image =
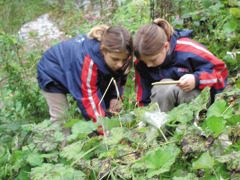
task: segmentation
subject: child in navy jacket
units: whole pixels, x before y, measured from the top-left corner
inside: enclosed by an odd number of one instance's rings
[[[70,93],[76,101],[85,119],[88,120],[92,119],[96,121],[97,116],[108,116],[106,110],[119,112],[122,108],[114,108],[114,106],[117,102],[117,95],[115,87],[112,83],[102,101],[101,100],[105,91],[106,90],[111,79],[114,78],[118,87],[121,97],[126,80],[129,68],[131,68],[132,62],[132,38],[130,33],[125,28],[118,26],[108,27],[103,24],[92,29],[87,35],[83,34],[79,35],[75,38],[65,41],[53,46],[44,53],[40,61],[37,65],[37,75],[39,86],[42,89],[49,106],[49,111],[51,116],[50,120],[55,123],[59,123],[63,120],[62,116],[65,112],[63,106],[68,107],[68,105],[65,94]]]
[[[137,31],[135,35],[133,44],[134,48],[134,53],[137,58],[134,64],[135,65],[136,79],[135,85],[137,96],[137,100],[140,106],[145,106],[152,102],[158,102],[160,109],[165,112],[169,111],[176,106],[182,103],[189,103],[194,98],[199,95],[202,89],[207,86],[211,87],[211,100],[213,103],[215,94],[221,92],[225,88],[227,81],[227,68],[224,62],[221,61],[210,52],[202,45],[187,37],[193,32],[191,31],[173,30],[172,26],[166,21],[162,19],[157,19],[151,24],[147,24],[140,27]],[[177,80],[182,81],[176,85],[152,85],[153,82],[162,81],[168,81],[170,80]]]

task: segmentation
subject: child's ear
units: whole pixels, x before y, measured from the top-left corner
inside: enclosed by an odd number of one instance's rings
[[[170,41],[169,43],[168,41],[164,43],[164,48],[168,51],[170,51]]]

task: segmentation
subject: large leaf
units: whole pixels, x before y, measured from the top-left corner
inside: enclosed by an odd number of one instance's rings
[[[238,8],[230,8],[230,10],[229,10],[231,14],[232,14],[238,18],[240,18],[240,9]]]
[[[106,143],[109,145],[118,144],[122,138],[123,139],[125,136],[125,129],[120,127],[115,127],[117,128],[112,128],[109,135],[106,140]]]
[[[206,153],[203,153],[199,159],[193,163],[193,169],[212,169],[214,165],[214,160],[209,154],[209,152],[204,152]]]
[[[171,119],[172,123],[173,124],[177,122],[179,122],[183,124],[185,124],[193,119],[193,115],[195,114],[198,119],[199,112],[203,110],[208,109],[206,107],[209,101],[210,93],[210,89],[209,87],[205,87],[201,92],[199,96],[198,96],[194,99],[188,104],[181,104],[178,106],[174,108],[168,113]]]
[[[114,127],[120,127],[121,125],[120,121],[119,121],[118,117],[113,117],[110,119],[107,117],[98,117],[97,120],[97,122],[103,126],[105,131],[108,130],[109,130]]]
[[[63,148],[62,153],[61,151],[60,156],[68,159],[69,160],[73,160],[80,159],[84,154],[84,152],[82,150],[84,143],[85,142],[79,141],[77,142],[76,142]]]
[[[33,152],[29,154],[26,160],[31,166],[38,166],[42,164],[44,159],[41,155],[41,153],[37,152]]]
[[[96,130],[97,130],[98,126],[99,125],[91,121],[81,121],[77,123],[72,126],[72,134],[77,134],[75,135],[82,134],[89,134]]]
[[[68,167],[62,164],[51,164],[45,163],[38,167],[32,168],[31,171],[30,175],[30,179],[39,180],[45,180],[49,179],[53,180],[66,179],[82,179],[86,176],[83,172],[75,170],[71,167]]]
[[[108,130],[109,130],[114,127],[121,127],[123,125],[127,123],[127,125],[132,122],[135,121],[135,117],[134,112],[130,112],[129,114],[125,114],[120,116],[114,116],[110,118],[112,119],[110,119],[107,117],[100,117],[100,115],[97,119],[97,123],[103,125],[105,131]]]
[[[223,117],[210,116],[210,117],[205,120],[202,127],[203,128],[206,130],[213,132],[214,132],[213,136],[216,138],[217,137],[223,132],[226,130],[226,125],[225,127],[226,122],[223,118]]]
[[[162,148],[154,152],[153,152],[148,156],[144,158],[146,165],[146,166],[149,170],[148,169],[147,176],[148,178],[152,178],[153,176],[158,175],[162,173],[167,172],[169,171],[171,166],[175,161],[176,158],[180,151],[175,145],[176,144],[171,144],[167,146],[169,148]]]
[[[185,154],[188,153],[194,153],[203,152],[207,150],[211,145],[214,139],[212,136],[211,136],[207,138],[203,137],[199,135],[200,133],[192,128],[187,128],[185,133],[184,133],[183,137],[181,141],[182,147],[182,149]]]
[[[235,125],[238,123],[239,123],[240,119],[240,115],[235,115],[233,116],[228,119],[227,120],[227,121],[229,124],[234,126]]]
[[[233,108],[226,109],[229,107],[225,104],[227,103],[223,100],[218,100],[220,101],[215,101],[209,108],[207,112],[207,117],[215,116],[218,117],[223,116],[224,120],[225,119],[229,118],[233,116],[233,113],[232,115]]]
[[[61,143],[64,139],[64,134],[60,131],[62,131],[62,129],[59,124],[55,124],[57,123],[52,124],[49,120],[46,120],[38,124],[31,124],[23,125],[22,128],[28,131],[30,131],[34,132],[33,138],[33,142],[40,151],[49,152],[55,149],[56,149],[57,145]]]
[[[174,108],[168,113],[171,120],[171,124],[175,124],[176,122],[178,123],[180,122],[181,124],[185,124],[193,119],[193,111],[192,111],[190,106],[189,105],[184,103],[185,104],[180,104],[179,106]]]
[[[198,95],[195,99],[194,98],[190,104],[189,102],[189,105],[192,111],[194,111],[197,116],[198,116],[199,112],[203,110],[207,109],[207,105],[209,101],[210,97],[210,89],[209,87],[205,87],[201,92],[199,96]]]
[[[237,26],[237,22],[235,21],[228,21],[227,23],[223,25],[223,33],[227,33],[225,34],[230,33],[236,30],[238,25]]]

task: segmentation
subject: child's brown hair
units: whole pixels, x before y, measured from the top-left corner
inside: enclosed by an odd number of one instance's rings
[[[172,27],[166,20],[162,19],[156,19],[150,24],[146,24],[140,27],[137,31],[135,35],[133,43],[134,51],[135,56],[139,59],[142,56],[152,56],[158,54],[162,49],[165,42],[170,42],[171,37],[174,33],[174,31]]]
[[[123,53],[127,53],[129,57],[130,57],[128,61],[125,65],[125,67],[128,66],[126,69],[125,74],[128,73],[132,66],[132,62],[133,46],[132,37],[130,33],[126,28],[119,26],[113,26],[109,28],[108,26],[104,25],[100,25],[95,27],[87,34],[88,38],[93,39],[93,38],[98,40],[100,43],[100,47],[101,51],[110,52],[116,52]]]

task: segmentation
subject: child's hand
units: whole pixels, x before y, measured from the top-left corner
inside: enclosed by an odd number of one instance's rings
[[[194,89],[195,87],[195,76],[192,74],[186,74],[180,78],[180,79],[178,80],[183,81],[176,86],[178,86],[184,91],[190,91]]]
[[[120,102],[116,99],[111,99],[110,102],[109,108],[109,112],[120,112],[122,108],[122,103]]]

